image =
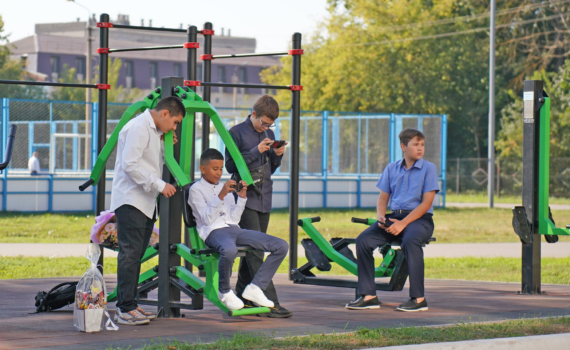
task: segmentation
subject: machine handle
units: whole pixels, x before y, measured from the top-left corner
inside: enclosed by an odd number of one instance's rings
[[[359,223],[363,224],[368,225],[369,222],[368,219],[366,219],[356,218],[354,217],[350,220],[354,223]]]
[[[84,184],[79,186],[79,190],[83,192],[85,189],[94,184],[94,180],[90,178],[89,180],[84,183]]]
[[[1,170],[5,169],[8,165],[11,159],[12,155],[13,145],[17,128],[17,126],[13,124],[10,127],[6,150],[4,162],[0,163],[0,170]]]
[[[317,216],[317,217],[310,218],[311,222],[311,223],[320,222],[321,220],[321,218]],[[303,226],[303,220],[304,220],[306,219],[301,219],[297,221],[298,226]]]
[[[252,185],[254,184],[250,185],[252,190],[258,195],[262,195],[262,194],[261,190],[254,185]]]

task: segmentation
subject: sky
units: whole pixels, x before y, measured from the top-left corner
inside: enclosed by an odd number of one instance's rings
[[[203,23],[208,21],[213,23],[216,36],[221,34],[221,28],[225,28],[225,34],[230,28],[232,36],[252,37],[257,39],[257,52],[268,52],[284,50],[290,47],[292,33],[299,32],[305,37],[314,32],[318,23],[327,18],[326,0],[184,0],[162,0],[158,2],[126,0],[76,0],[77,4],[65,0],[33,0],[19,1],[0,0],[0,14],[4,22],[4,34],[11,34],[8,40],[13,41],[32,35],[35,23],[67,22],[76,21],[79,17],[83,22],[87,17],[88,11],[79,4],[88,8],[90,13],[95,13],[98,20],[101,13],[108,13],[113,20],[119,14],[129,15],[131,25],[140,25],[143,18],[146,26],[151,19],[154,27],[169,27],[178,28],[182,22],[185,29],[188,24],[196,25],[199,29],[203,28]]]

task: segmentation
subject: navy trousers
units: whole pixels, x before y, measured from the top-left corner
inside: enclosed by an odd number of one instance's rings
[[[411,298],[417,298],[424,297],[424,260],[422,244],[426,243],[433,234],[434,226],[433,220],[431,214],[424,214],[422,217],[409,224],[397,237],[387,232],[375,223],[368,228],[359,235],[356,240],[358,275],[358,294],[363,295],[376,295],[375,280],[374,274],[375,270],[373,252],[375,249],[386,244],[399,243],[407,261],[409,278],[409,290]],[[394,218],[400,220],[404,218],[407,214],[387,214],[386,218]]]

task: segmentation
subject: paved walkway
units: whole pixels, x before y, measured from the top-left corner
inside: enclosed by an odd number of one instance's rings
[[[424,249],[425,257],[431,258],[438,257],[444,257],[453,258],[469,256],[482,257],[510,257],[521,258],[521,243],[458,243],[442,244],[432,243]],[[36,256],[59,257],[84,257],[88,244],[47,244],[25,243],[0,243],[0,256]],[[560,242],[553,244],[549,244],[543,241],[541,245],[542,253],[542,257],[566,257],[570,256],[570,242]],[[105,257],[117,257],[117,252],[106,249],[104,250]],[[305,257],[304,248],[299,244],[298,249],[298,256]],[[350,248],[355,252],[355,247],[351,244]],[[375,256],[380,257],[378,251],[375,251]]]
[[[542,285],[546,295],[516,295],[521,283],[510,283],[426,280],[426,298],[429,303],[429,311],[418,313],[395,312],[396,307],[408,298],[407,286],[401,292],[378,292],[383,305],[380,310],[353,311],[344,308],[346,302],[354,299],[354,289],[293,284],[284,274],[277,274],[274,279],[281,304],[293,311],[293,317],[288,319],[276,319],[247,316],[231,318],[204,299],[204,310],[183,310],[184,317],[176,319],[158,319],[145,326],[135,327],[121,326],[119,330],[88,334],[77,331],[74,327],[71,309],[39,314],[27,314],[34,309],[34,296],[41,290],[48,290],[60,282],[74,280],[70,278],[15,280],[0,280],[0,349],[14,349],[33,348],[66,350],[101,349],[117,347],[137,349],[154,341],[212,342],[222,337],[231,337],[237,332],[282,337],[296,335],[351,332],[358,327],[374,328],[412,326],[433,326],[459,323],[484,322],[526,318],[570,315],[570,286],[560,285]],[[116,281],[113,276],[106,276],[108,289],[114,288]],[[113,316],[115,303],[108,303]],[[148,298],[157,298],[156,290]],[[146,306],[150,310],[156,311],[156,307]],[[235,285],[234,277],[231,285]]]
[[[488,207],[488,203],[462,203],[446,202],[446,207],[469,208],[484,208]],[[567,204],[550,204],[550,208],[553,210],[570,210],[570,204],[566,205]],[[503,208],[510,209],[516,206],[522,205],[521,203],[515,204],[498,203],[494,203],[494,207],[499,208]]]

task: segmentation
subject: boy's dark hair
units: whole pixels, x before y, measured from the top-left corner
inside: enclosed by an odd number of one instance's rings
[[[180,98],[176,96],[169,96],[159,101],[154,109],[157,111],[168,110],[171,116],[174,117],[181,115],[184,117],[186,113],[185,108]]]
[[[406,146],[408,146],[409,141],[416,137],[420,140],[425,140],[425,135],[420,131],[416,129],[409,128],[404,130],[399,134],[399,136],[400,142]]]
[[[273,97],[269,95],[263,95],[254,103],[253,109],[256,113],[257,118],[261,118],[263,116],[267,117],[274,121],[278,118],[279,114],[279,105]]]
[[[200,159],[200,166],[206,166],[212,160],[224,160],[224,158],[221,152],[216,149],[210,148],[206,150],[205,150],[201,156]]]

